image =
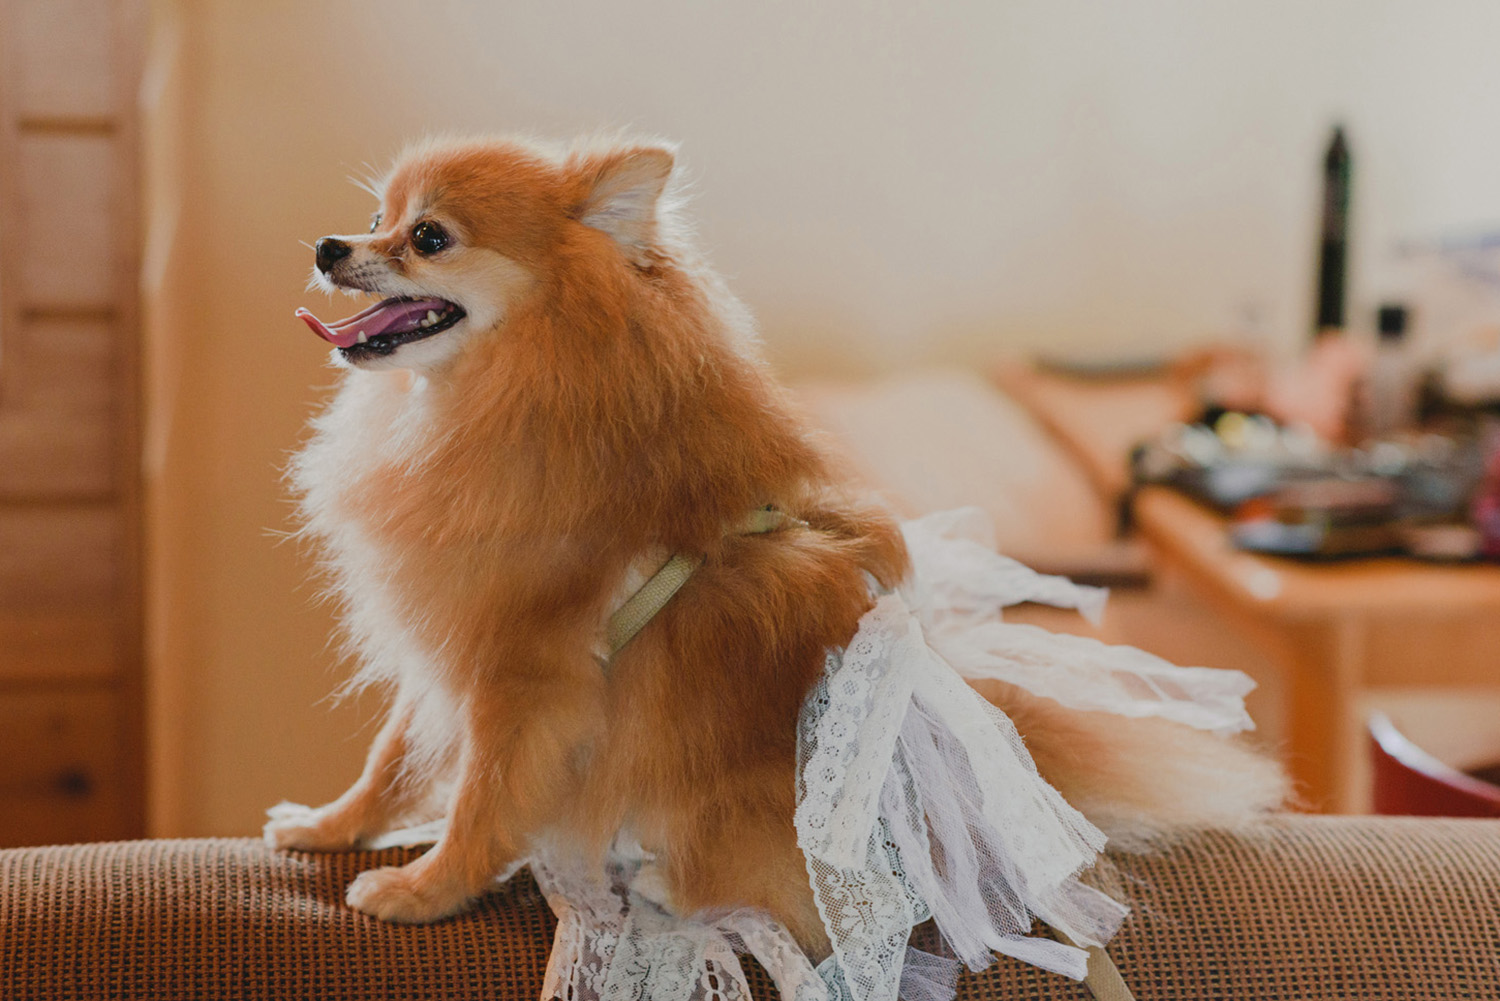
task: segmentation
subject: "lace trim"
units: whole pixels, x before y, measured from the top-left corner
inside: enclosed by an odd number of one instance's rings
[[[815,969],[787,931],[764,913],[744,909],[718,917],[677,916],[660,902],[652,857],[623,839],[613,847],[604,872],[591,872],[565,851],[540,847],[528,861],[559,922],[542,995],[573,1001],[740,1001],[750,994],[736,954],[753,954],[791,1001],[950,1001],[961,964],[981,970],[998,952],[1077,979],[1085,976],[1088,946],[1107,943],[1128,911],[1123,905],[1078,881],[1103,847],[1106,838],[1041,778],[1011,720],[959,677],[1000,679],[1066,705],[1130,716],[1153,715],[1224,733],[1250,726],[1241,700],[1254,684],[1235,672],[1176,667],[1145,653],[1004,622],[999,610],[1023,601],[1040,601],[1099,617],[1105,592],[1038,573],[992,552],[987,517],[968,509],[933,516],[903,525],[916,572],[896,593],[879,593],[847,649],[831,652],[799,718],[796,832],[833,954]],[[956,960],[918,952],[907,945],[912,927],[931,916]],[[1035,917],[1053,925],[1079,946],[1028,936]],[[431,826],[386,836],[383,845],[431,838],[441,831]]]

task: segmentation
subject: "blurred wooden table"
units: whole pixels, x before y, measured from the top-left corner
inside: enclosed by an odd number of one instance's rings
[[[1440,566],[1396,558],[1310,563],[1247,554],[1231,545],[1223,518],[1167,488],[1148,488],[1138,493],[1134,507],[1136,527],[1153,548],[1166,585],[1183,584],[1208,601],[1228,623],[1248,636],[1284,669],[1288,707],[1286,761],[1309,807],[1334,813],[1357,810],[1362,797],[1354,782],[1358,756],[1366,750],[1358,698],[1364,688],[1394,685],[1451,686],[1500,686],[1500,566]]]
[[[1385,686],[1500,686],[1500,566],[1443,566],[1393,558],[1313,563],[1253,555],[1233,547],[1223,518],[1166,487],[1140,490],[1133,507],[1135,525],[1152,548],[1162,587],[1184,586],[1209,603],[1224,622],[1261,648],[1284,672],[1288,705],[1286,760],[1308,807],[1327,812],[1357,810],[1362,798],[1355,782],[1358,756],[1366,752],[1358,699],[1365,688]],[[1127,455],[1133,443],[1185,414],[1190,403],[1182,389],[1169,379],[1108,382],[1077,379],[1012,366],[996,377],[1002,387],[1030,410],[1078,457],[1102,491],[1118,491],[1128,482]]]

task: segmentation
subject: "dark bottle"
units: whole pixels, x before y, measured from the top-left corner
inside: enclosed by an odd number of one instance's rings
[[[1313,335],[1343,328],[1345,319],[1345,287],[1348,215],[1350,195],[1351,159],[1342,127],[1336,126],[1324,160],[1322,223],[1321,227],[1316,314]]]
[[[1407,346],[1408,310],[1404,305],[1392,303],[1380,306],[1378,313],[1378,339],[1375,351],[1364,377],[1364,434],[1374,438],[1388,437],[1415,425],[1417,412],[1417,382],[1419,374]]]

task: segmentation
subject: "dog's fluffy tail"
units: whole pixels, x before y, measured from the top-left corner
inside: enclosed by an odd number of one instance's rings
[[[1007,683],[983,681],[973,683],[976,689],[1013,719],[1041,773],[1076,808],[1109,835],[1113,847],[1138,851],[1180,832],[1196,828],[1241,826],[1289,803],[1290,782],[1277,762],[1238,739],[1226,738],[1168,720],[1128,718],[1107,713],[1075,710]]]

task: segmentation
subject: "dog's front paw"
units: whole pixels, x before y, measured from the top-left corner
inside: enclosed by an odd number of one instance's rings
[[[339,817],[330,813],[326,807],[314,808],[284,801],[268,810],[269,819],[263,828],[263,837],[269,847],[279,850],[322,851],[341,851],[355,848],[358,838]]]
[[[469,894],[448,888],[424,885],[424,881],[407,867],[387,867],[364,872],[351,883],[346,894],[346,901],[351,907],[382,920],[403,923],[429,923],[452,915],[464,909],[470,899]]]

